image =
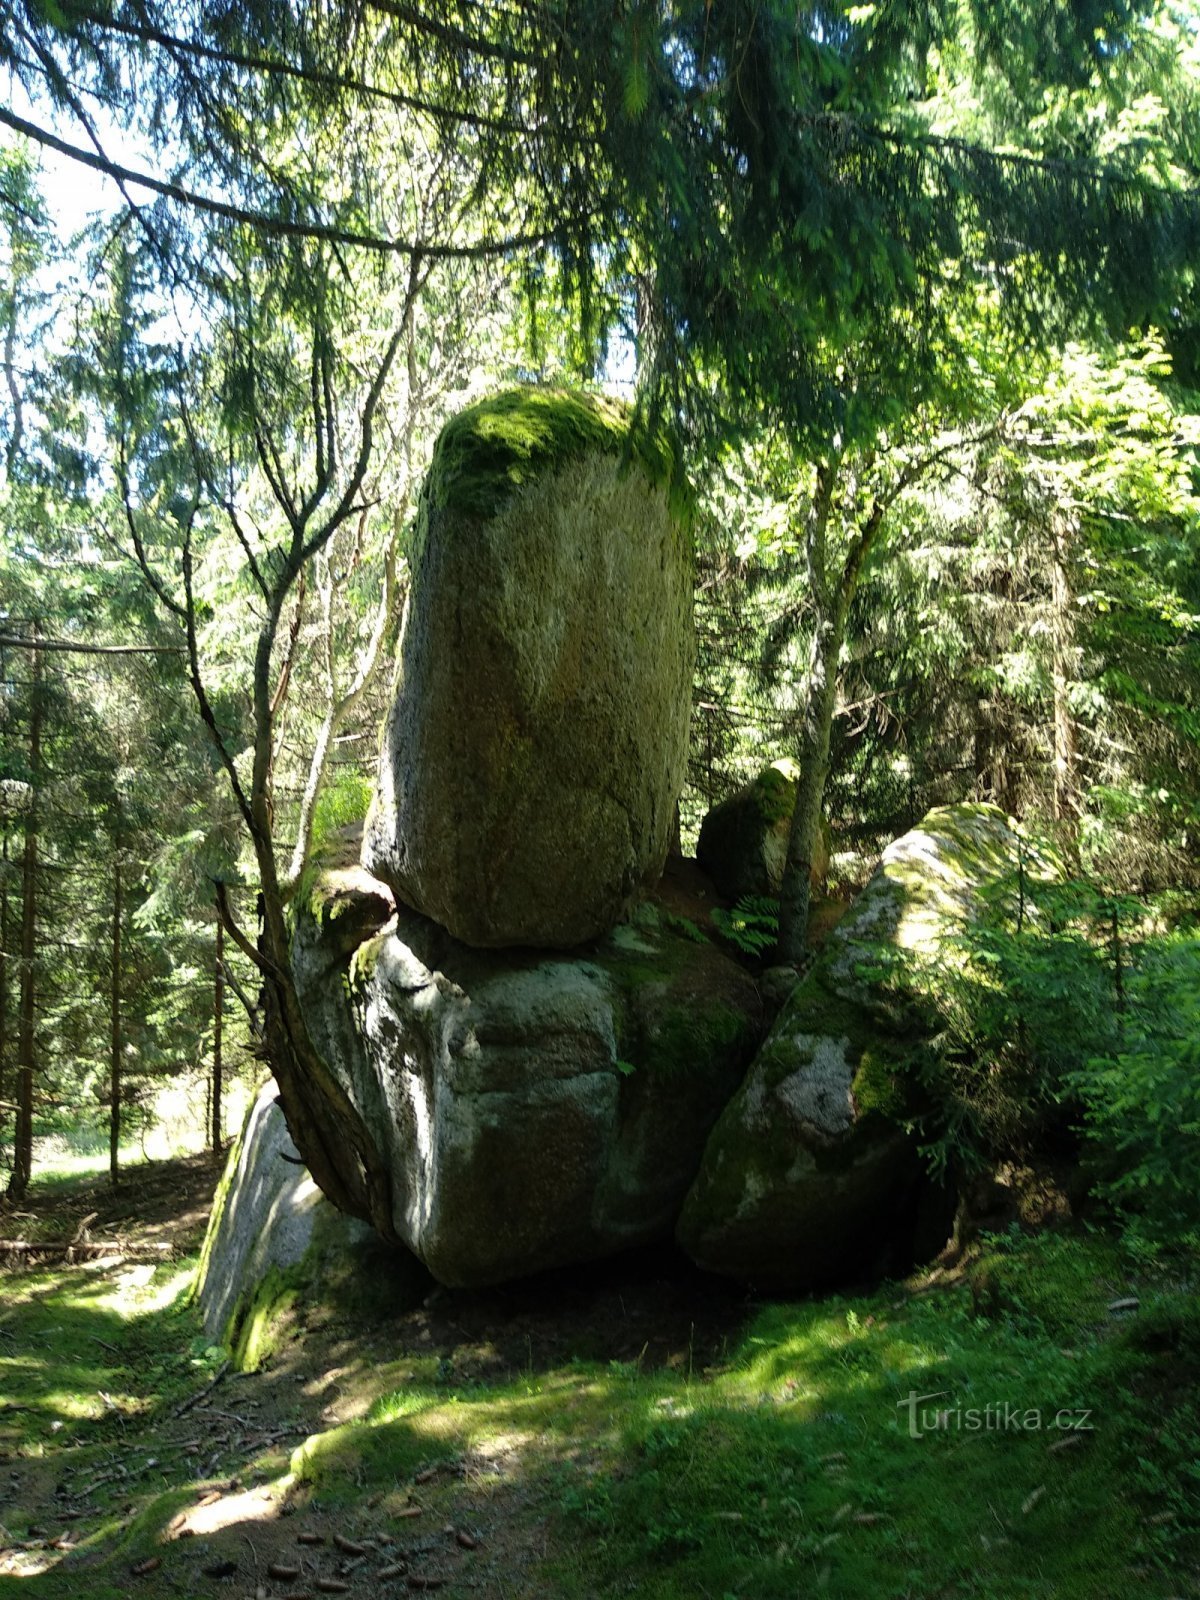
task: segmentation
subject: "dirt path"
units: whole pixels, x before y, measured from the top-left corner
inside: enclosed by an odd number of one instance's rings
[[[201,1242],[216,1173],[205,1157],[136,1170],[115,1197],[103,1182],[58,1185],[42,1204],[36,1191],[24,1212],[0,1217],[4,1237],[59,1241],[80,1235],[115,1252],[75,1263],[27,1257],[0,1277],[0,1577],[35,1578],[38,1594],[96,1594],[289,1596],[441,1589],[510,1599],[538,1591],[534,1574],[547,1540],[545,1488],[525,1480],[516,1444],[501,1433],[480,1450],[452,1454],[439,1450],[349,1508],[289,1480],[291,1454],[305,1439],[363,1417],[380,1396],[420,1371],[450,1391],[470,1394],[474,1386],[527,1382],[575,1360],[686,1375],[721,1361],[748,1309],[736,1294],[719,1295],[679,1260],[641,1255],[482,1294],[452,1293],[425,1283],[415,1304],[381,1304],[351,1322],[327,1305],[296,1309],[266,1370],[248,1376],[229,1371],[180,1300],[185,1273]]]

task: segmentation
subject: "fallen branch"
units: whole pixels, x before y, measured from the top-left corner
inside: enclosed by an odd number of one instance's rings
[[[179,1417],[189,1411],[214,1391],[225,1376],[230,1363],[226,1359],[210,1382],[175,1409],[174,1416]]]
[[[159,1259],[172,1250],[171,1244],[161,1241],[134,1243],[117,1240],[76,1242],[63,1240],[50,1240],[0,1239],[0,1258],[7,1256],[62,1256],[68,1264],[76,1260],[101,1260],[111,1256],[117,1259]]]

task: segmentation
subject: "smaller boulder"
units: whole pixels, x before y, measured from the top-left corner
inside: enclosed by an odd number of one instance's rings
[[[786,757],[765,768],[755,779],[712,808],[702,822],[697,849],[697,861],[724,897],[735,902],[746,896],[777,896],[780,892],[798,786],[799,767]],[[823,822],[810,875],[814,887],[822,886],[828,873],[830,840],[828,826]]]
[[[695,1262],[709,1270],[790,1292],[844,1280],[857,1271],[883,1269],[912,1246],[921,1218],[925,1179],[915,1142],[903,1126],[930,1106],[921,1098],[936,1061],[937,1010],[928,992],[928,962],[953,960],[953,940],[1015,871],[1022,854],[1027,872],[1051,870],[1030,854],[998,807],[965,804],[932,810],[918,827],[888,846],[875,873],[802,980],[793,989],[744,1081],[715,1126],[681,1216],[676,1236]]]
[[[194,1291],[207,1337],[230,1346],[239,1370],[257,1368],[268,1350],[270,1323],[302,1288],[344,1273],[362,1272],[377,1281],[381,1257],[386,1255],[385,1271],[397,1281],[421,1273],[417,1263],[405,1252],[384,1246],[368,1225],[338,1213],[320,1192],[294,1148],[272,1079],[265,1082],[252,1104],[240,1134],[231,1147],[206,1234]]]

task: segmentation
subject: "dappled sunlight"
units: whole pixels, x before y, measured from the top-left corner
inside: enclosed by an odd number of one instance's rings
[[[237,1492],[221,1495],[214,1491],[210,1497],[202,1497],[201,1502],[174,1517],[168,1528],[171,1538],[207,1537],[238,1524],[260,1522],[278,1516],[281,1499],[286,1492],[287,1478],[275,1485],[265,1484]]]

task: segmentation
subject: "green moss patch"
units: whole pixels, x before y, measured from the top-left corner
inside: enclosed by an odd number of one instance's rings
[[[494,515],[506,500],[539,477],[571,459],[592,451],[635,458],[654,484],[668,489],[674,501],[685,492],[676,454],[665,435],[635,426],[629,409],[612,399],[555,388],[511,388],[464,409],[445,426],[437,444],[423,496],[429,508],[487,519]]]
[[[307,1279],[303,1265],[283,1270],[277,1267],[270,1268],[257,1287],[248,1305],[235,1311],[225,1341],[231,1348],[233,1365],[240,1372],[256,1372],[268,1361],[277,1348],[283,1328],[299,1297]]]

